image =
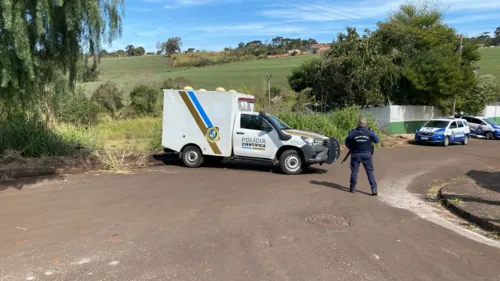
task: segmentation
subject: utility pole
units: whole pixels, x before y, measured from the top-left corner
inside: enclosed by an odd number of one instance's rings
[[[266,76],[267,82],[268,91],[269,107],[270,110],[271,106],[271,95],[270,86],[271,88],[270,84],[270,80],[272,76],[273,75],[268,75]]]
[[[461,34],[460,37],[459,54],[459,70],[460,68],[461,60],[463,44],[463,34]],[[452,108],[452,112],[453,118],[455,114],[456,102],[456,93],[454,93],[453,104]]]

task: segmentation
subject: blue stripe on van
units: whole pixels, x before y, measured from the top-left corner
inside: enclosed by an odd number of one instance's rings
[[[203,108],[199,102],[193,91],[188,91],[188,93],[196,108],[200,114],[207,127],[208,128],[214,127],[213,126],[211,122]]]

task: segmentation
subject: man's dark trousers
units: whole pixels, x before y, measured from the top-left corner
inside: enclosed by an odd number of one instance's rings
[[[356,190],[357,178],[360,164],[362,163],[367,174],[368,180],[370,184],[372,193],[377,193],[377,186],[374,174],[374,171],[371,153],[359,153],[351,154],[351,159],[350,166],[351,170],[350,187],[350,191],[354,192]]]

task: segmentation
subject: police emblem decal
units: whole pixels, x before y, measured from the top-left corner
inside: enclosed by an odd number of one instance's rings
[[[220,139],[219,132],[218,128],[214,127],[212,127],[207,129],[206,138],[208,141],[213,143],[216,142]]]

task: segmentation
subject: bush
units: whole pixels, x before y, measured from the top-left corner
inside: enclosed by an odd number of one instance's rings
[[[353,106],[327,114],[321,113],[314,113],[310,114],[299,112],[281,112],[276,114],[276,116],[293,128],[301,130],[305,130],[322,134],[326,136],[335,138],[342,143],[350,130],[356,127],[357,121],[362,114],[362,113],[357,107]],[[380,138],[382,138],[382,133],[375,121],[368,116],[367,115],[368,127],[375,131]]]
[[[0,155],[7,151],[17,151],[24,157],[61,156],[79,155],[83,152],[82,147],[90,145],[92,141],[83,131],[71,126],[66,126],[64,130],[58,131],[53,128],[49,128],[43,120],[21,116],[2,120],[0,120]]]
[[[130,94],[130,107],[134,113],[138,116],[150,116],[154,115],[155,109],[159,94],[159,91],[153,88],[143,85],[139,85],[134,88]]]
[[[68,100],[64,101],[57,118],[60,122],[69,123],[75,125],[94,125],[98,123],[98,115],[100,111],[99,105],[94,102],[85,96],[83,89],[79,88]]]
[[[86,83],[87,82],[93,82],[97,81],[100,74],[100,72],[97,67],[97,60],[93,59],[92,63],[90,66],[88,58],[83,58],[79,63],[78,67],[80,68],[78,70],[79,80]]]
[[[164,89],[182,89],[186,86],[190,85],[191,83],[191,81],[186,78],[181,76],[182,77],[176,77],[175,79],[169,78],[163,81],[161,85],[161,88]]]
[[[107,112],[111,117],[116,118],[118,112],[123,106],[123,92],[118,88],[116,84],[108,80],[106,83],[100,85],[93,94],[92,99],[96,103],[101,106],[101,109]]]

